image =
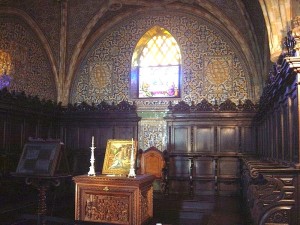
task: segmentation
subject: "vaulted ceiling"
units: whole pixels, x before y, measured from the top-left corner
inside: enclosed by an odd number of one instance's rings
[[[276,61],[284,49],[283,41],[288,31],[294,28],[293,20],[300,15],[300,0],[100,0],[26,0],[0,0],[0,17],[4,18],[11,16],[20,18],[34,30],[43,44],[50,63],[56,84],[58,100],[67,103],[71,84],[76,69],[90,48],[96,40],[123,20],[137,14],[174,11],[181,12],[198,16],[219,28],[233,41],[248,62],[255,78],[254,85],[258,97],[267,78],[272,65]]]

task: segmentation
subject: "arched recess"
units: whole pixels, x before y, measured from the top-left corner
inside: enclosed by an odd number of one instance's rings
[[[252,82],[251,80],[253,91],[253,99],[259,100],[263,87],[264,83],[263,70],[262,62],[258,63],[255,59],[259,58],[258,54],[255,50],[251,48],[244,35],[240,31],[233,21],[224,14],[221,9],[217,7],[213,4],[207,1],[196,0],[197,4],[202,7],[210,13],[201,14],[201,11],[196,11],[195,14],[206,19],[217,26],[219,29],[224,31],[230,38],[234,42],[236,47],[242,54],[248,67],[251,71],[251,76]],[[255,44],[255,40],[250,37],[250,38]],[[190,11],[194,13],[194,10]]]
[[[27,24],[37,36],[41,44],[41,46],[45,52],[50,65],[52,70],[53,77],[56,87],[55,86],[56,89],[55,96],[57,96],[58,76],[57,68],[53,54],[53,53],[49,44],[44,34],[35,21],[27,14],[23,11],[15,8],[9,7],[0,7],[0,13],[1,15],[5,15],[5,14],[13,16],[17,18],[19,18]]]
[[[156,13],[168,11],[178,12],[190,14],[197,16],[200,18],[204,19],[222,31],[231,41],[240,54],[247,66],[246,66],[250,72],[249,79],[251,79],[250,85],[252,89],[251,94],[252,99],[258,100],[262,89],[263,84],[261,74],[258,73],[259,69],[255,62],[255,58],[251,49],[244,36],[239,31],[232,21],[231,21],[216,7],[212,7],[212,5],[207,3],[203,5],[200,1],[194,1],[202,7],[192,7],[188,4],[184,5],[173,4],[165,5],[163,9],[159,7],[152,9],[146,7],[134,10],[134,11],[127,10],[126,12],[121,12],[110,20],[109,22],[105,23],[99,28],[93,28],[92,21],[95,25],[95,21],[93,18],[90,25],[82,37],[79,43],[83,45],[77,45],[76,50],[77,55],[73,54],[72,62],[68,74],[68,82],[73,81],[75,73],[79,68],[82,62],[86,56],[93,47],[95,43],[101,39],[120,23],[141,14],[146,15],[152,12]],[[117,47],[112,46],[112,51],[118,51]],[[214,12],[215,16],[205,10],[206,9]],[[105,14],[104,10],[101,10],[102,16]],[[97,19],[101,19],[101,15],[98,15]],[[92,30],[95,31],[91,34],[88,32]],[[80,46],[85,47],[80,49]]]

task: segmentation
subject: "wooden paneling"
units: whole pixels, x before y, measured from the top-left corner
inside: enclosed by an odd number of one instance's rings
[[[188,158],[182,157],[172,157],[171,159],[170,157],[169,175],[170,177],[177,176],[183,178],[188,178],[190,173],[189,171],[190,169],[190,161]]]
[[[256,144],[255,131],[256,130],[251,127],[245,126],[241,128],[241,135],[240,139],[241,143],[241,152],[246,153],[252,153],[257,149]]]
[[[190,152],[191,150],[190,144],[191,132],[191,127],[189,126],[181,126],[183,125],[177,126],[176,125],[172,127],[172,143],[170,150],[171,151],[175,153],[180,153]]]
[[[243,154],[256,154],[256,133],[255,128],[252,123],[252,119],[255,114],[255,110],[243,110],[243,106],[238,107],[233,103],[229,101],[224,104],[219,106],[219,111],[216,105],[213,106],[206,101],[202,102],[197,105],[190,106],[183,102],[179,103],[173,107],[169,107],[170,110],[165,118],[168,130],[168,145],[170,177],[169,182],[170,182],[169,191],[179,193],[184,190],[187,193],[202,194],[206,193],[229,194],[238,194],[240,185],[239,180],[239,157]]]
[[[253,224],[277,224],[296,225],[300,224],[299,215],[299,170],[300,166],[299,151],[299,143],[300,139],[299,134],[300,127],[299,122],[299,104],[298,100],[299,90],[299,72],[300,64],[299,57],[288,57],[283,60],[279,71],[274,71],[274,77],[264,89],[263,94],[260,99],[259,110],[254,121],[257,128],[257,158],[243,158],[242,188],[244,197],[253,220]]]
[[[5,146],[6,126],[6,121],[5,116],[1,115],[0,116],[0,147],[1,151],[4,151]]]
[[[95,146],[98,146],[96,150],[100,149],[101,150],[105,149],[106,148],[107,140],[112,139],[113,139],[114,135],[113,134],[113,127],[109,126],[103,126],[99,127],[95,127],[94,131],[95,141]]]
[[[222,176],[224,177],[228,176],[231,177],[238,178],[240,174],[240,165],[239,160],[240,159],[231,157],[228,157],[224,158],[220,158],[218,161],[218,176]]]
[[[120,125],[115,127],[115,133],[114,137],[117,139],[130,139],[134,137],[136,137],[136,128],[131,126],[132,125],[126,125],[128,126],[124,125]]]
[[[194,129],[194,151],[192,152],[210,152],[210,153],[214,152],[215,147],[214,144],[214,127],[209,127],[195,126]]]
[[[110,139],[129,139],[133,138],[137,140],[138,121],[140,120],[136,112],[136,106],[127,102],[123,101],[118,104],[114,104],[110,105],[104,102],[96,106],[91,106],[84,103],[77,105],[69,105],[65,108],[51,102],[47,102],[20,94],[15,95],[7,92],[7,90],[0,90],[0,153],[7,158],[7,170],[14,171],[22,151],[24,144],[28,141],[29,137],[43,139],[60,139],[64,144],[64,148],[66,152],[72,173],[77,174],[87,173],[90,165],[90,156],[91,138],[95,135],[95,165],[97,172],[101,172],[107,140]]]
[[[194,178],[200,177],[205,178],[214,178],[215,174],[215,163],[216,163],[213,157],[199,157],[194,160],[194,167],[193,174]]]
[[[239,152],[239,147],[238,142],[239,144],[238,137],[238,127],[236,126],[218,126],[218,148],[218,152]]]
[[[16,171],[16,167],[23,149],[25,143],[28,141],[29,137],[34,138],[51,138],[53,139],[59,135],[57,127],[58,122],[56,113],[57,105],[53,103],[47,103],[36,98],[28,97],[21,93],[9,93],[6,89],[2,89],[0,93],[0,154],[6,159],[5,166],[2,167],[0,173],[3,174]],[[56,125],[53,121],[56,121]]]
[[[260,101],[260,110],[255,121],[258,133],[257,134],[258,139],[257,152],[261,157],[268,158],[287,163],[298,164],[300,163],[299,154],[299,105],[298,101],[299,83],[299,74],[295,68],[298,62],[289,64],[290,60],[292,61],[295,59],[289,59],[282,64],[282,68],[280,72],[270,85],[266,86]],[[290,65],[293,69],[289,69]]]
[[[101,173],[107,142],[110,139],[126,139],[128,140],[133,138],[137,141],[138,129],[138,123],[140,119],[137,115],[134,105],[131,105],[127,102],[122,102],[117,105],[111,105],[103,102],[97,106],[92,106],[85,104],[70,107],[64,110],[60,115],[60,123],[62,134],[66,143],[66,147],[70,153],[71,163],[71,168],[73,168],[73,173],[77,175],[80,174],[86,174],[90,164],[91,144],[92,136],[94,136],[95,156],[95,169],[97,173]]]
[[[214,194],[215,192],[215,174],[216,162],[213,157],[198,157],[200,158],[195,158],[194,162],[193,175],[193,179],[194,193],[199,194],[197,193],[206,194]]]

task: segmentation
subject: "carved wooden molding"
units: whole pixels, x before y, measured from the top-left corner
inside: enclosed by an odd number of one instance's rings
[[[229,99],[228,99],[224,102],[218,105],[216,101],[214,104],[210,103],[205,99],[203,99],[200,103],[196,104],[193,101],[190,105],[183,101],[178,102],[178,104],[174,105],[173,106],[171,101],[170,100],[168,108],[169,112],[174,113],[187,113],[208,112],[257,112],[257,110],[258,106],[250,101],[252,100],[247,99],[242,103],[241,99],[238,105],[233,102]]]
[[[117,104],[114,103],[110,104],[104,101],[102,101],[102,102],[96,105],[94,104],[90,105],[85,102],[83,102],[79,104],[70,104],[65,108],[61,111],[65,113],[68,112],[115,112],[136,112],[136,106],[134,101],[131,105],[130,103],[126,101],[122,101]]]
[[[243,182],[243,192],[247,202],[252,218],[256,224],[286,224],[291,225],[297,220],[293,220],[295,213],[292,209],[297,206],[297,178],[298,170],[270,161],[250,160],[244,160],[244,168],[242,178]]]
[[[0,108],[6,110],[14,111],[22,110],[22,113],[26,112],[35,113],[33,112],[42,113],[51,113],[51,114],[59,112],[61,108],[61,104],[59,103],[54,102],[50,100],[40,99],[40,98],[36,96],[26,95],[25,92],[16,92],[14,91],[10,92],[5,88],[1,90],[0,91]]]

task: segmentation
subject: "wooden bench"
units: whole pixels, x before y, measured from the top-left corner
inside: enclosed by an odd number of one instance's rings
[[[246,203],[250,215],[255,225],[271,224],[274,225],[278,224],[291,225],[298,224],[298,214],[299,203],[297,191],[297,188],[299,180],[299,170],[288,165],[285,165],[281,163],[269,160],[249,159],[243,158],[242,181],[242,189],[243,197]]]

